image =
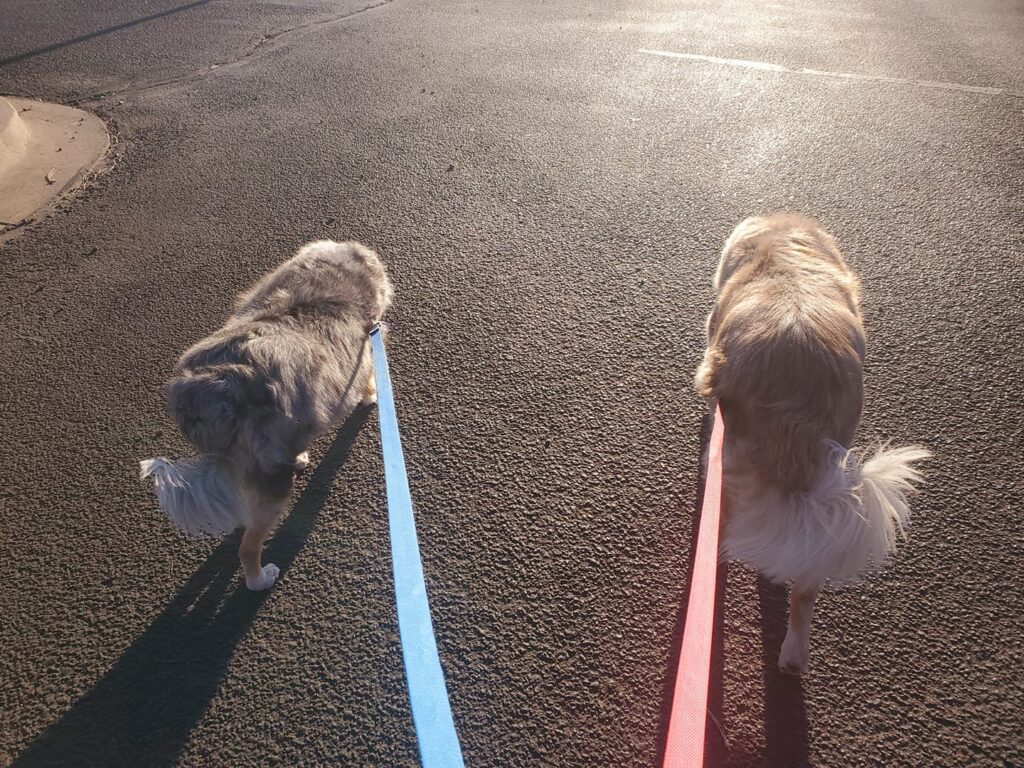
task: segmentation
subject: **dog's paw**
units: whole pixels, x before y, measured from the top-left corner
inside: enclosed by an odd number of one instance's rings
[[[809,650],[807,644],[792,632],[788,632],[782,646],[778,661],[779,670],[786,674],[801,676],[807,673],[809,664]]]
[[[297,456],[294,463],[295,472],[302,473],[310,464],[310,456],[308,451],[304,451]]]
[[[270,589],[275,582],[280,572],[279,568],[273,564],[268,564],[263,566],[259,575],[253,579],[245,578],[247,588],[252,591],[262,591]]]
[[[370,407],[378,403],[378,399],[376,391],[375,389],[374,391],[366,393],[362,399],[360,404],[365,407]]]

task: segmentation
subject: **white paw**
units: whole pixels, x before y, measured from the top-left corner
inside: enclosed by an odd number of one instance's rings
[[[275,582],[280,572],[279,568],[273,564],[268,564],[262,567],[259,577],[252,579],[246,578],[246,585],[249,590],[254,591],[263,591],[271,588]]]
[[[304,451],[296,457],[294,464],[296,471],[301,472],[305,470],[309,466],[310,460],[310,456],[308,451]]]
[[[374,405],[378,402],[378,399],[376,391],[371,392],[373,393],[367,393],[361,401],[361,405],[368,407]]]
[[[807,673],[809,660],[809,650],[807,642],[802,640],[797,634],[790,631],[786,636],[781,648],[778,663],[779,669],[784,673],[794,675],[803,675]]]

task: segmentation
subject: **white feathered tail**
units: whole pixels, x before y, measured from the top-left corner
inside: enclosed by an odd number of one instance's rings
[[[198,457],[176,460],[161,457],[140,461],[141,478],[152,476],[160,505],[174,524],[186,533],[222,535],[249,524],[239,497],[239,491],[229,464],[223,457],[213,454],[205,454]]]
[[[829,581],[835,584],[849,583],[886,562],[904,532],[910,512],[906,496],[923,477],[913,463],[929,458],[930,452],[921,447],[879,448],[873,457],[861,465],[853,452],[829,441],[827,467],[811,491],[785,497],[763,487],[751,474],[729,472],[726,455],[725,491],[730,507],[721,547],[723,558],[742,560],[774,581],[814,587]]]

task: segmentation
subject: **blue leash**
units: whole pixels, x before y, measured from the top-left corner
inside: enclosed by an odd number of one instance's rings
[[[384,464],[398,621],[411,709],[423,768],[465,768],[451,711],[432,626],[409,489],[381,326],[379,322],[370,332],[377,390],[382,449]]]

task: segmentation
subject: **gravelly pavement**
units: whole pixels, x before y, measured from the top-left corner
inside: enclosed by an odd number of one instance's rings
[[[360,238],[383,253],[398,288],[390,357],[441,653],[469,766],[654,766],[658,761],[696,497],[703,408],[691,391],[718,248],[733,224],[747,214],[791,207],[822,219],[863,278],[869,341],[866,414],[859,441],[924,442],[937,453],[905,550],[881,578],[823,597],[813,637],[812,672],[801,685],[773,671],[784,622],[783,594],[737,566],[726,570],[712,709],[723,730],[709,736],[717,765],[1018,766],[1024,764],[1022,597],[1022,367],[1024,101],[1014,95],[792,72],[803,69],[1024,91],[1024,16],[1015,3],[774,3],[390,2],[367,9],[365,2],[112,2],[95,6],[52,0],[9,4],[0,34],[0,92],[81,103],[107,119],[118,139],[110,168],[64,208],[0,246],[0,423],[0,550],[5,584],[0,593],[0,765],[415,765],[391,592],[383,488],[374,414],[367,412],[315,450],[315,465],[269,552],[286,573],[267,597],[240,590],[233,543],[190,541],[173,532],[136,476],[138,458],[186,449],[162,413],[162,382],[181,349],[219,324],[234,294],[308,238]],[[790,72],[641,53],[643,49],[779,64]]]

